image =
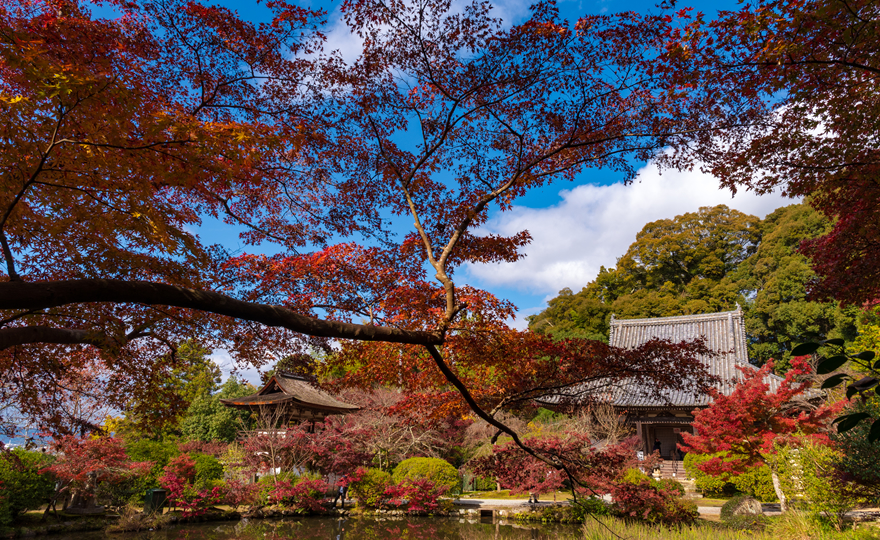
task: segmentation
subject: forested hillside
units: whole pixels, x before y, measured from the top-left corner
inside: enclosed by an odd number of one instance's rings
[[[807,300],[807,287],[815,277],[807,259],[795,250],[800,242],[826,233],[830,228],[829,221],[807,205],[797,204],[778,209],[763,220],[722,205],[701,208],[696,212],[648,223],[612,269],[601,268],[599,275],[579,292],[563,289],[558,296],[550,301],[547,309],[529,319],[532,331],[563,337],[579,337],[607,340],[611,314],[624,319],[705,313],[734,309],[738,302],[745,312],[751,360],[760,366],[771,358],[777,359],[777,370],[785,372],[790,351],[794,344],[819,338],[840,337],[850,341],[856,334],[857,308],[842,308],[835,302],[816,302]]]

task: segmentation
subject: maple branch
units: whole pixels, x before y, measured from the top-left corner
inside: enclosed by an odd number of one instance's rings
[[[541,456],[529,447],[524,444],[516,432],[503,423],[497,420],[491,415],[486,412],[477,402],[466,386],[454,373],[446,363],[437,349],[435,345],[425,345],[425,347],[444,376],[456,389],[476,415],[485,421],[490,425],[510,436],[516,445],[533,457],[554,468],[558,469],[562,469],[569,473],[566,467],[560,463],[556,463]]]
[[[80,279],[38,283],[8,282],[0,283],[0,309],[42,309],[70,304],[99,302],[132,303],[147,305],[165,305],[197,310],[283,328],[311,336],[368,341],[377,341],[421,345],[438,345],[444,342],[443,332],[418,331],[318,319],[298,313],[283,307],[242,301],[217,292],[198,290],[161,283],[107,279]]]
[[[283,245],[287,245],[289,239],[276,235],[267,230],[252,223],[234,212],[229,203],[229,200],[213,193],[209,194],[221,204],[227,215],[235,219],[238,223],[255,231],[272,240],[277,241]],[[299,255],[299,252],[295,249],[291,248],[291,250],[295,255]]]
[[[41,310],[29,310],[11,316],[4,319],[0,320],[0,328],[16,320],[39,312]]]
[[[530,447],[524,444],[516,432],[503,423],[497,420],[479,405],[464,383],[459,379],[446,363],[437,349],[435,345],[425,345],[425,347],[444,376],[456,389],[474,413],[489,424],[505,434],[509,435],[517,446],[529,455],[551,467],[563,471],[570,481],[588,489],[595,494],[595,490],[578,480],[573,472],[560,459],[552,460],[540,455]],[[573,488],[572,493],[575,503],[577,503],[577,494]],[[614,534],[618,538],[622,538]]]
[[[99,332],[88,330],[44,327],[40,326],[28,326],[0,329],[0,350],[20,345],[35,343],[76,344],[90,344],[100,348],[107,345],[107,336]]]
[[[2,247],[3,256],[6,262],[8,276],[11,281],[19,282],[22,281],[21,277],[17,274],[12,254],[8,244],[6,236],[2,229],[0,229],[0,247]]]
[[[724,65],[725,68],[750,67],[755,67],[774,68],[790,66],[791,67],[809,65],[829,65],[833,66],[837,65],[856,69],[866,71],[873,74],[880,75],[880,69],[860,63],[842,60],[843,59],[833,60],[820,60],[816,59],[804,60],[795,60],[789,56],[788,60],[781,64],[775,61],[753,62],[744,62],[737,64],[728,64]]]
[[[58,133],[66,115],[63,105],[59,104],[58,116],[51,135],[49,144],[41,154],[40,159],[30,177],[23,185],[6,210],[2,218],[0,218],[0,233],[5,226],[17,204],[21,201],[31,185],[35,183],[36,180],[45,166],[50,154],[57,144],[57,139]],[[7,257],[7,261],[11,261],[11,253],[7,255],[5,249],[3,255]],[[12,279],[11,273],[9,278]]]
[[[453,282],[445,271],[445,260],[442,256],[438,261],[434,256],[432,243],[425,230],[420,218],[418,210],[409,190],[409,185],[416,173],[427,160],[440,146],[451,130],[449,119],[455,107],[452,107],[449,113],[440,138],[432,148],[427,148],[417,163],[413,165],[406,181],[399,169],[386,155],[383,141],[375,124],[370,116],[368,119],[376,137],[382,157],[393,167],[406,201],[414,220],[414,225],[425,247],[428,261],[436,271],[435,277],[439,280],[444,287],[447,303],[445,322],[441,331],[445,330],[452,321],[455,310],[455,286]]]
[[[82,146],[87,146],[99,148],[106,148],[129,151],[136,150],[152,149],[152,148],[175,144],[182,144],[194,142],[192,139],[188,139],[161,141],[135,146],[128,146],[106,143],[99,143],[88,141],[80,141],[65,138],[57,141],[55,145],[68,144],[72,144]]]

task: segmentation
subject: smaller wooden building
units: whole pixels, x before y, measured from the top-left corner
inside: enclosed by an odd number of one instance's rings
[[[322,422],[327,416],[348,414],[360,410],[358,406],[343,402],[310,383],[306,378],[288,373],[281,372],[276,374],[255,394],[239,398],[221,399],[221,403],[229,407],[254,411],[266,417],[271,417],[279,426],[307,422],[311,423]]]

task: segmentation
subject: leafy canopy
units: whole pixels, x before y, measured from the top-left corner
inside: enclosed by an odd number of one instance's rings
[[[455,270],[470,262],[516,261],[529,237],[526,231],[507,237],[477,234],[492,208],[506,210],[520,194],[595,167],[608,167],[632,179],[632,159],[647,160],[668,148],[688,143],[697,106],[653,66],[678,18],[591,15],[570,26],[551,3],[537,3],[526,22],[506,29],[485,3],[420,0],[414,3],[348,2],[341,7],[349,32],[363,38],[363,54],[349,64],[321,49],[323,14],[274,1],[269,24],[251,24],[225,8],[180,0],[145,0],[116,5],[122,16],[112,20],[93,17],[85,0],[18,0],[0,7],[0,67],[4,113],[0,118],[0,236],[4,261],[0,293],[0,368],[22,374],[2,389],[4,400],[24,402],[50,388],[52,374],[77,368],[70,352],[82,351],[105,368],[109,404],[122,409],[129,403],[172,403],[175,389],[164,386],[176,364],[163,361],[172,345],[191,339],[210,350],[225,349],[240,361],[261,365],[268,349],[282,358],[343,339],[339,362],[360,366],[349,382],[372,386],[405,373],[425,403],[439,390],[441,415],[467,404],[486,420],[498,424],[485,410],[524,402],[550,356],[565,358],[555,375],[570,385],[582,378],[616,377],[625,355],[611,349],[571,343],[556,345],[505,327],[514,306],[464,283]],[[244,251],[233,254],[206,244],[191,231],[209,217],[241,227]],[[666,359],[646,349],[639,353],[654,387],[676,387],[683,380],[669,375],[673,364],[705,381],[698,365]],[[33,408],[55,429],[48,407]],[[526,358],[519,376],[509,358]],[[601,366],[585,374],[578,364]]]

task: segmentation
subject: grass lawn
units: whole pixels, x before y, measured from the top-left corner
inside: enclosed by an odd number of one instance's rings
[[[698,505],[696,506],[713,507],[722,507],[729,500],[726,499],[700,498],[692,500]]]

